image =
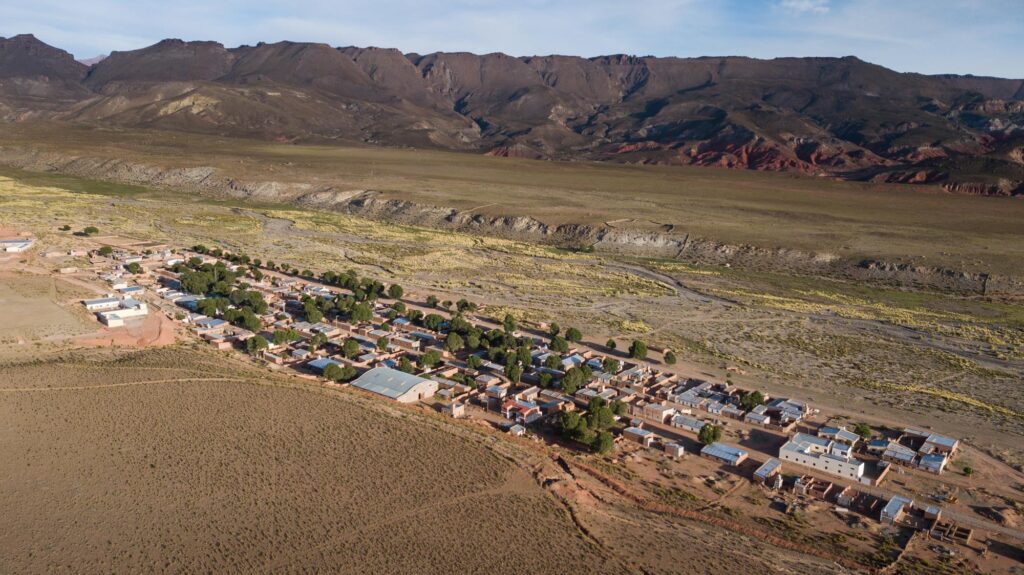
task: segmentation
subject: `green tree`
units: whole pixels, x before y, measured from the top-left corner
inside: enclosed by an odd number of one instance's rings
[[[581,418],[579,423],[573,433],[573,439],[581,443],[590,444],[593,439],[593,433],[589,428],[589,424],[585,418]]]
[[[476,333],[469,333],[466,339],[466,346],[471,350],[475,350],[479,348],[481,341],[480,336]]]
[[[664,360],[666,364],[671,365],[676,364],[677,360],[676,355],[671,351],[667,351],[664,355]]]
[[[472,355],[467,358],[467,365],[470,369],[474,370],[478,370],[482,364],[482,359],[477,355]]]
[[[67,224],[65,224],[59,228],[61,232],[62,231],[69,231],[71,230],[71,226]]]
[[[511,314],[506,314],[503,320],[503,327],[506,333],[511,333],[515,331],[517,327],[517,323],[515,317]]]
[[[217,298],[206,298],[197,302],[197,308],[198,313],[211,317],[215,317],[219,311],[218,301]]]
[[[760,405],[765,404],[765,399],[763,395],[759,390],[744,394],[740,399],[740,407],[745,410],[749,411]]]
[[[461,334],[467,334],[473,327],[470,322],[460,315],[455,315],[449,322],[449,330]]]
[[[614,439],[611,433],[607,431],[600,431],[595,436],[591,444],[592,449],[597,453],[604,455],[610,453],[614,447]]]
[[[549,335],[553,337],[559,335],[561,329],[559,324],[555,322],[552,322],[549,327]]]
[[[335,382],[348,382],[355,378],[357,371],[351,366],[341,366],[332,363],[325,368],[323,374],[325,378]]]
[[[872,435],[872,430],[870,426],[863,422],[859,422],[855,427],[854,432],[864,440],[868,440]]]
[[[614,424],[614,415],[612,411],[602,398],[592,398],[601,401],[597,402],[591,401],[591,406],[588,410],[588,415],[587,419],[589,428],[596,431],[604,430],[610,427]]]
[[[615,341],[615,340],[610,338],[606,343],[606,347],[612,350],[616,349],[617,345]]]
[[[560,424],[563,435],[577,441],[589,444],[593,439],[592,435],[589,429],[586,419],[582,417],[576,412],[563,412],[561,416]]]
[[[428,369],[431,368],[441,361],[440,355],[438,351],[434,350],[427,350],[420,358],[420,365],[423,367]]]
[[[327,379],[335,382],[340,381],[341,377],[341,368],[338,364],[331,363],[326,366],[323,370],[322,375]]]
[[[711,424],[705,424],[698,433],[698,440],[705,445],[709,445],[718,441],[721,439],[722,431],[719,426]]]
[[[552,374],[548,372],[541,372],[538,376],[538,382],[539,386],[543,389],[548,389],[551,385],[553,378]]]
[[[581,341],[582,337],[580,330],[574,327],[571,327],[566,330],[565,339],[571,342],[577,343]]]
[[[445,346],[448,351],[455,353],[463,349],[465,345],[463,339],[458,333],[450,332],[447,337],[445,342]]]
[[[562,383],[563,391],[567,394],[573,394],[586,383],[584,379],[584,372],[578,368],[574,367],[568,370],[563,378]]]
[[[298,333],[293,329],[280,329],[273,332],[273,344],[278,345],[285,344],[299,339],[300,337]]]
[[[428,307],[436,308],[438,306],[439,300],[435,295],[429,295],[426,299],[426,303]]]
[[[621,366],[620,362],[616,359],[609,357],[605,357],[602,361],[602,371],[608,374],[617,374],[619,371]]]
[[[382,351],[386,351],[390,343],[389,337],[385,336],[381,336],[376,342],[376,347]]]
[[[426,315],[423,319],[423,323],[424,327],[430,330],[435,332],[440,330],[444,323],[444,319],[441,315],[432,313]]]
[[[314,323],[318,323],[324,318],[322,313],[313,300],[307,300],[303,305],[304,316],[307,322]]]
[[[510,363],[505,369],[505,375],[513,382],[519,382],[521,378],[523,371],[522,367],[517,363]]]
[[[580,414],[574,411],[562,412],[560,423],[563,433],[567,436],[571,437],[579,425],[581,420]]]
[[[83,234],[86,235],[94,235],[98,233],[99,233],[99,229],[97,227],[93,226],[88,226],[83,229]]]
[[[269,346],[265,338],[259,335],[257,335],[246,340],[246,349],[249,354],[256,355],[260,352],[267,349]]]
[[[555,370],[561,370],[562,366],[559,356],[550,353],[544,361],[544,367]]]
[[[316,333],[310,340],[309,345],[310,349],[314,351],[321,348],[327,343],[328,339],[326,335],[322,333]]]
[[[626,403],[617,399],[612,402],[611,407],[613,414],[620,417],[626,415],[627,411],[627,407]]]
[[[249,309],[243,309],[240,324],[244,328],[250,331],[255,332],[259,331],[262,327],[262,323],[258,317]]]
[[[351,320],[356,323],[368,322],[372,320],[373,314],[371,307],[365,303],[361,303],[353,306],[351,312]]]
[[[629,357],[636,359],[646,359],[648,350],[645,342],[637,340],[634,340],[631,345],[629,351]]]
[[[963,466],[963,472],[965,476],[969,477],[973,476],[974,472],[974,468],[968,465]]]
[[[351,338],[347,338],[342,345],[342,352],[345,357],[351,359],[359,355],[361,348],[359,342]]]
[[[401,299],[404,294],[404,290],[401,285],[395,284],[391,284],[388,289],[388,294],[390,298],[396,300]]]
[[[103,246],[97,251],[98,255],[105,257],[110,257],[113,253],[113,248],[109,246]]]
[[[518,347],[516,351],[517,358],[520,363],[526,366],[530,365],[532,362],[532,351],[529,345],[524,344]]]
[[[551,350],[555,351],[559,353],[564,353],[568,352],[569,348],[568,342],[560,336],[553,336],[549,346]]]
[[[414,373],[414,367],[412,363],[408,357],[402,356],[398,363],[398,370],[407,373]]]

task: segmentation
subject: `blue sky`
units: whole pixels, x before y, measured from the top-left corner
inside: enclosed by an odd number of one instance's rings
[[[285,40],[325,42],[334,45],[381,46],[422,53],[441,51],[504,52],[515,55],[568,54],[589,56],[618,53],[666,56],[739,55],[767,58],[782,56],[855,56],[901,71],[1024,77],[1024,0],[534,0],[308,0],[295,2],[283,0],[91,0],[71,3],[66,0],[0,0],[0,36],[30,33],[83,59],[114,50],[137,49],[167,38],[216,40],[230,46]]]

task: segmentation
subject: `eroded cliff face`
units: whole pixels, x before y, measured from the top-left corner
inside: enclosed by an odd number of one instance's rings
[[[348,190],[297,182],[251,181],[230,177],[211,167],[168,168],[126,161],[82,156],[71,156],[20,148],[0,148],[0,163],[25,170],[66,174],[92,179],[194,192],[211,196],[266,202],[288,203],[312,209],[341,212],[374,220],[472,233],[496,237],[548,244],[573,249],[591,249],[602,253],[673,259],[694,263],[735,266],[753,270],[778,270],[851,279],[881,284],[932,289],[969,294],[998,295],[1024,295],[1024,277],[1011,277],[863,258],[844,258],[832,253],[722,243],[709,238],[694,237],[683,230],[669,229],[658,231],[625,228],[606,225],[563,224],[554,226],[532,217],[514,214],[491,216],[462,211],[451,207],[428,205],[388,198],[372,190]]]

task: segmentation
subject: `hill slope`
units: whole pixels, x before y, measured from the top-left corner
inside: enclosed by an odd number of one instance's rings
[[[1024,193],[1024,81],[964,76],[929,76],[899,73],[853,58],[785,58],[765,60],[737,57],[662,58],[615,55],[587,59],[569,56],[513,57],[503,54],[438,53],[422,55],[377,48],[335,48],[322,44],[284,42],[229,49],[218,43],[165,40],[141,50],[115,53],[87,68],[68,54],[25,35],[0,40],[0,116],[17,121],[39,118],[136,128],[145,127],[303,142],[332,141],[449,149],[507,156],[693,165],[806,173],[896,183],[943,183],[951,191],[1005,195]]]

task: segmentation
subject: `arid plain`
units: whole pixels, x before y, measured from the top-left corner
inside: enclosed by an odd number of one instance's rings
[[[50,277],[52,264],[32,254],[12,259],[0,278],[0,308],[12,320],[0,328],[2,386],[4,507],[17,527],[3,534],[4,570],[21,571],[223,570],[305,571],[311,565],[340,572],[491,572],[498,560],[506,572],[549,572],[566,563],[611,572],[692,572],[688,563],[701,550],[711,573],[762,568],[744,557],[770,557],[778,572],[835,572],[872,564],[871,535],[840,546],[864,556],[851,567],[836,565],[828,543],[813,538],[815,524],[777,526],[766,520],[748,535],[727,529],[731,511],[712,502],[740,485],[706,487],[706,475],[685,476],[643,464],[681,491],[664,490],[639,475],[580,472],[598,464],[586,458],[561,460],[538,448],[340,391],[328,390],[180,342],[154,348],[161,329],[109,345],[73,303],[90,294],[85,287]],[[188,244],[205,243],[317,271],[350,269],[387,281],[399,281],[415,294],[469,299],[521,318],[578,325],[591,343],[639,338],[680,351],[677,371],[804,398],[850,419],[922,425],[962,438],[970,447],[955,465],[974,464],[977,505],[1019,500],[1024,408],[1018,388],[1024,368],[1024,310],[1017,299],[905,288],[767,269],[596,252],[378,221],[286,204],[7,170],[0,179],[0,227],[33,232],[46,248],[67,249],[78,240],[57,227],[97,225],[106,235]],[[642,506],[598,478],[611,474],[648,501],[679,504],[680,493],[695,493],[713,503],[682,502],[691,514],[711,506],[715,524]],[[725,561],[723,551],[734,544],[757,551]],[[794,548],[775,548],[768,535],[793,543]],[[491,543],[501,540],[505,551],[496,558]],[[764,506],[750,493],[743,507]]]

